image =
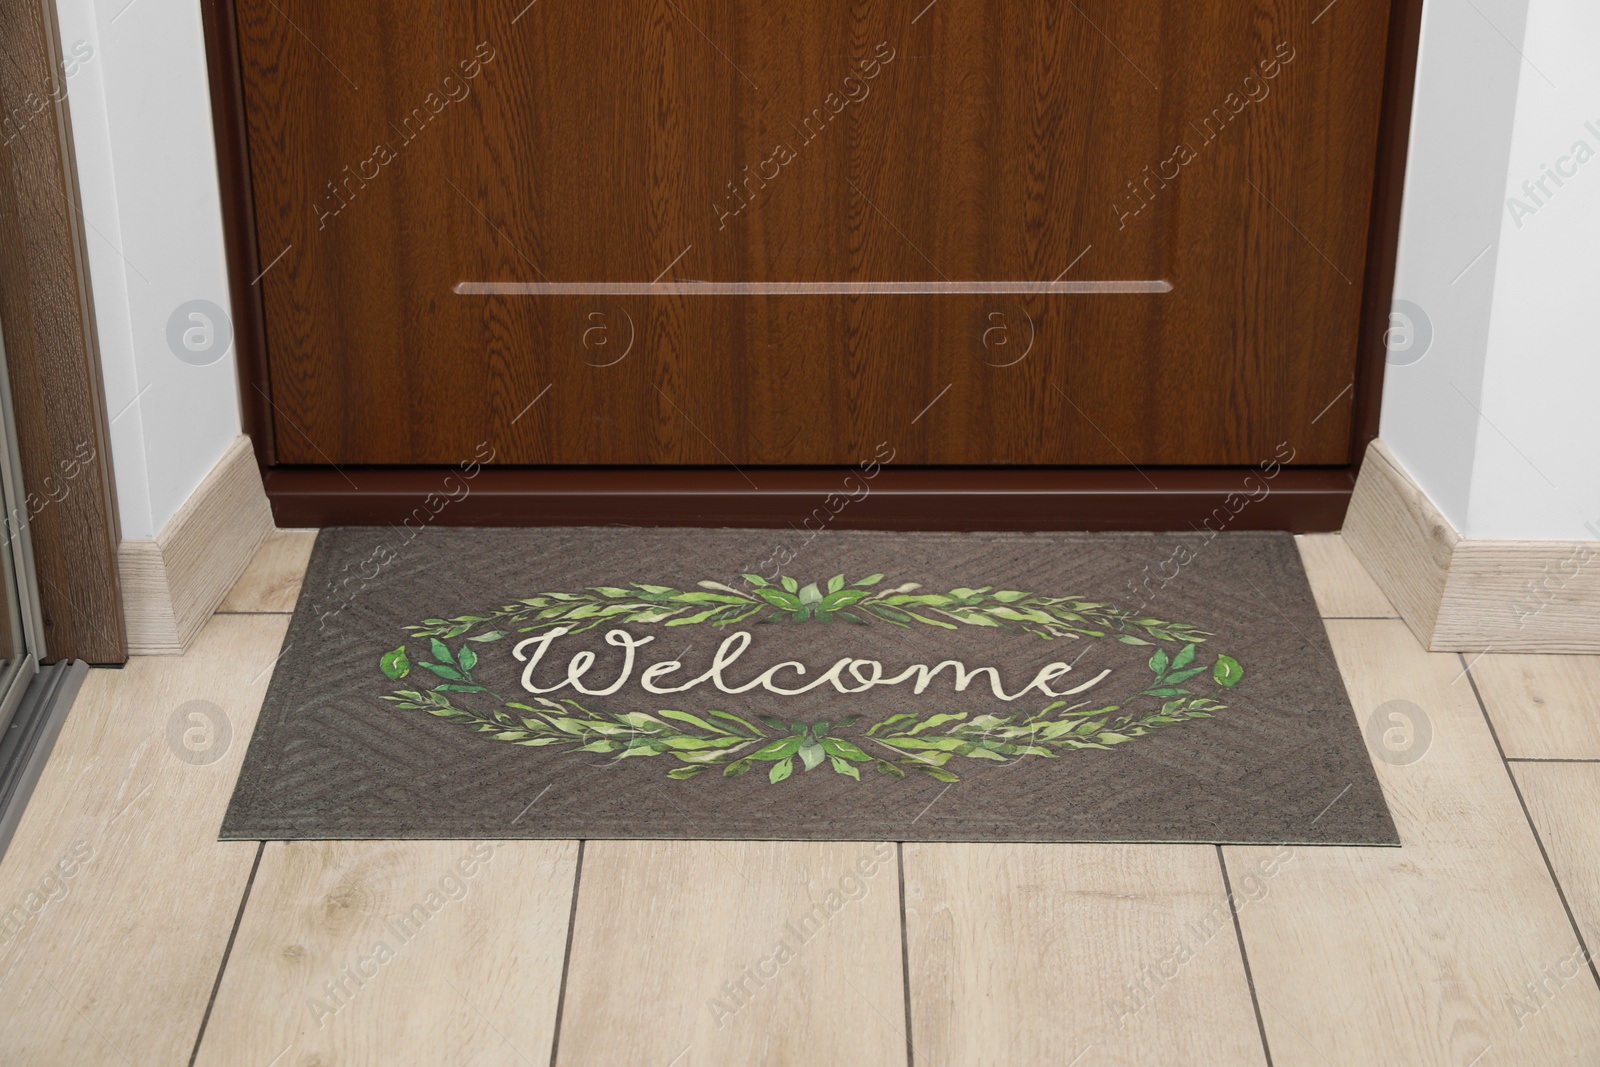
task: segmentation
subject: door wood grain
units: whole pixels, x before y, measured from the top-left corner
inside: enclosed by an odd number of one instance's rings
[[[314,5],[307,0],[235,0],[277,461],[308,465],[461,463],[490,441],[499,463],[519,465],[853,465],[890,441],[903,463],[954,465],[1242,465],[1263,462],[1287,441],[1302,464],[1346,464],[1388,39],[1389,4],[1345,5],[1324,16],[1292,0],[1079,2],[822,0],[801,6],[748,0],[619,0],[599,6],[511,0]]]

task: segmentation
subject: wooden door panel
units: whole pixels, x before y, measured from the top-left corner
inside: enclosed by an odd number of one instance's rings
[[[489,440],[500,462],[530,464],[853,464],[890,440],[898,462],[944,464],[1223,464],[1260,462],[1288,440],[1301,463],[1345,463],[1351,434],[1349,399],[1329,406],[1352,381],[1388,18],[1387,4],[1345,5],[1320,19],[1297,0],[939,0],[931,6],[859,0],[632,0],[580,5],[564,0],[392,0],[360,5],[237,0],[278,461],[290,463],[459,463]],[[1053,282],[1091,291],[1018,291]]]

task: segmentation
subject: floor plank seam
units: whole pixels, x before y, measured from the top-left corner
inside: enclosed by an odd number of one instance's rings
[[[915,1067],[912,1025],[912,1001],[909,968],[909,952],[906,901],[906,884],[903,851],[904,842],[896,842],[896,848],[899,883],[899,903],[902,961],[903,990],[906,1036],[906,1059],[907,1067]]]
[[[242,921],[267,841],[262,840],[259,844],[240,902],[232,928],[221,959],[210,995],[198,1029],[195,1041],[188,1064],[192,1067],[196,1064],[199,1052]]]
[[[1600,757],[1581,758],[1577,757],[1566,758],[1560,757],[1512,757],[1506,756],[1505,761],[1509,763],[1523,762],[1528,763],[1575,763],[1579,764],[1594,763],[1600,763]]]
[[[1223,880],[1225,892],[1236,935],[1236,939],[1256,1019],[1266,1067],[1273,1067],[1273,1061],[1258,994],[1255,986],[1236,905],[1231,887],[1231,881],[1228,874],[1223,846],[1219,844],[1215,848]]]
[[[556,1067],[563,1014],[574,939],[582,866],[586,844],[586,840],[580,840],[576,857],[572,897],[564,955],[558,991],[558,997],[553,1027],[550,1060],[550,1067]]]
[[[1548,851],[1524,797],[1521,786],[1512,770],[1487,707],[1464,655],[1457,653],[1496,749],[1552,883],[1596,985],[1600,988],[1600,972],[1569,902],[1565,889],[1556,873]]]

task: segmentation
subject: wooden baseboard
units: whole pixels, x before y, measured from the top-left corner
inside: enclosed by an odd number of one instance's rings
[[[1463,539],[1380,440],[1372,442],[1355,488],[1343,530],[1344,538],[1421,642],[1432,651],[1570,653],[1600,653],[1600,542]]]
[[[237,580],[274,527],[251,442],[243,434],[234,441],[206,478],[153,541],[122,541],[118,554],[130,654],[181,654]]]
[[[1455,548],[1461,537],[1379,439],[1370,443],[1342,530],[1346,542],[1362,562],[1421,642],[1428,646],[1435,627]]]

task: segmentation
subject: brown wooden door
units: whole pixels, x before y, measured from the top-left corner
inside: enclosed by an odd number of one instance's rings
[[[373,3],[236,0],[277,462],[296,464],[456,464],[490,441],[498,462],[522,464],[857,464],[891,441],[899,464],[1254,464],[1288,441],[1299,464],[1345,464],[1350,454],[1353,383],[1389,17],[1384,0],[1325,9],[1299,0],[536,0],[383,0]]]

